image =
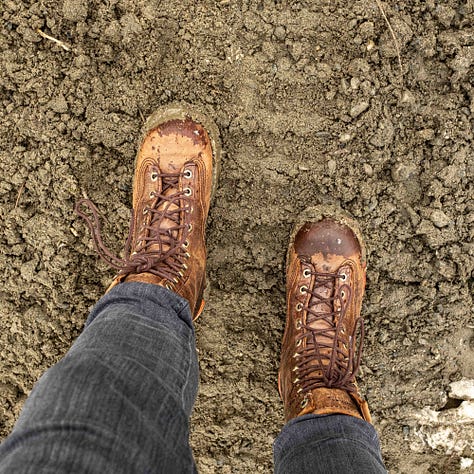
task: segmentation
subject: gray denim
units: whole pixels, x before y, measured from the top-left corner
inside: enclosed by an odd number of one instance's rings
[[[350,473],[371,474],[387,472],[381,457],[379,442],[377,434],[373,426],[363,420],[348,415],[328,415],[324,416],[310,415],[305,415],[292,420],[285,425],[274,444],[274,461],[276,474],[337,474]]]
[[[199,376],[194,332],[188,302],[165,288],[143,283],[124,283],[115,287],[98,302],[89,316],[84,330],[63,359],[45,373],[35,385],[11,434],[0,446],[0,472],[9,474],[74,473],[128,474],[135,473],[188,473],[196,471],[189,440],[189,419],[197,392]],[[275,465],[277,473],[323,472],[328,473],[358,472],[362,473],[385,472],[381,459],[377,436],[371,425],[348,416],[334,415],[323,417],[303,417],[287,424],[275,443]],[[342,460],[333,461],[334,455]]]

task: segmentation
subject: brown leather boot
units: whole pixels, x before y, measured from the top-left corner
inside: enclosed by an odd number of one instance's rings
[[[287,259],[287,320],[283,339],[279,380],[279,390],[284,403],[286,421],[305,414],[345,414],[371,421],[367,402],[362,399],[355,378],[359,367],[362,347],[363,325],[360,313],[365,284],[365,251],[359,230],[355,222],[334,206],[314,207],[306,210],[293,231]],[[356,335],[360,327],[360,344],[356,347]]]
[[[187,107],[169,106],[154,113],[146,122],[144,135],[136,159],[133,190],[133,208],[130,229],[123,258],[116,257],[104,246],[100,234],[97,208],[88,200],[80,200],[76,206],[76,212],[85,219],[92,233],[96,250],[107,263],[120,271],[108,289],[124,281],[145,282],[163,286],[174,291],[188,300],[195,320],[203,309],[203,295],[206,284],[205,269],[206,259],[205,236],[206,221],[212,196],[217,183],[220,153],[217,127],[205,117]],[[92,214],[92,219],[81,210],[81,206],[86,206]]]

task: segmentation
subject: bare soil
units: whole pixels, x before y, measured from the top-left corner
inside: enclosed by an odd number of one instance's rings
[[[415,415],[425,408],[453,410],[461,401],[448,398],[449,382],[474,377],[473,283],[474,269],[473,135],[474,123],[474,0],[391,0],[382,4],[396,37],[396,43],[375,0],[341,1],[191,0],[1,0],[0,49],[0,120],[0,299],[0,423],[2,435],[7,435],[36,379],[65,353],[81,330],[89,309],[102,294],[113,275],[95,256],[88,231],[71,210],[81,196],[93,198],[105,215],[107,240],[119,251],[127,234],[135,147],[145,118],[157,107],[172,101],[187,101],[212,116],[220,129],[224,151],[222,173],[208,231],[211,295],[197,330],[201,369],[201,388],[193,418],[192,443],[200,473],[251,473],[272,471],[272,442],[284,422],[276,382],[285,307],[284,259],[290,230],[299,212],[328,195],[359,220],[369,252],[368,285],[363,312],[367,327],[361,381],[382,440],[384,460],[392,473],[455,473],[473,457],[473,422],[464,424],[454,446],[430,444]],[[38,34],[37,29],[63,42],[63,46]]]

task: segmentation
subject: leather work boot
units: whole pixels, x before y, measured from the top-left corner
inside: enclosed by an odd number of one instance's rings
[[[85,219],[91,231],[97,252],[109,265],[120,271],[108,289],[122,282],[143,282],[164,286],[188,300],[195,320],[201,312],[204,304],[203,296],[206,284],[205,268],[206,262],[205,233],[206,221],[212,196],[217,185],[220,151],[217,127],[205,117],[194,111],[180,106],[169,106],[154,113],[146,122],[144,134],[136,159],[133,189],[133,207],[130,229],[123,258],[116,257],[104,245],[101,238],[97,209],[91,201],[82,198],[76,205],[76,212]],[[92,219],[81,210],[82,205],[89,209]]]
[[[359,368],[364,330],[360,313],[366,278],[365,249],[356,223],[336,206],[307,208],[293,231],[287,258],[287,320],[282,345],[281,362],[279,374],[279,391],[284,403],[286,421],[305,414],[346,414],[372,422],[367,403],[362,399],[355,378]],[[359,328],[361,333],[358,348],[356,344],[356,334]]]

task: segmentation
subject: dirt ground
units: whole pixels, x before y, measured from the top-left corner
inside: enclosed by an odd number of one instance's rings
[[[119,251],[128,229],[133,161],[141,125],[154,108],[173,101],[188,101],[212,116],[220,128],[224,151],[222,173],[208,228],[210,299],[197,328],[202,383],[193,418],[192,443],[200,473],[251,473],[272,471],[272,442],[284,422],[276,382],[284,317],[284,259],[291,225],[300,211],[328,195],[359,220],[369,251],[368,284],[363,313],[367,328],[360,384],[368,399],[381,440],[385,462],[391,473],[437,473],[474,472],[474,419],[462,416],[468,403],[450,394],[449,383],[474,376],[473,278],[474,274],[474,148],[474,0],[392,0],[381,3],[394,33],[394,39],[376,0],[269,1],[265,0],[107,0],[1,0],[0,151],[0,321],[0,426],[2,435],[8,434],[31,388],[43,371],[63,355],[81,330],[89,309],[103,292],[114,273],[96,258],[88,231],[72,211],[75,202],[86,194],[98,205],[106,219],[107,241]],[[39,35],[37,29],[63,42],[63,46]]]

